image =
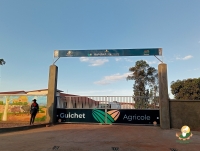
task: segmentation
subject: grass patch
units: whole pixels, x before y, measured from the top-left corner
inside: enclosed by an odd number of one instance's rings
[[[42,122],[46,120],[46,116],[41,117],[43,118],[35,118],[35,121],[38,122]]]
[[[0,113],[0,121],[2,121],[2,119],[3,113]]]
[[[43,108],[39,108],[39,113],[44,113],[46,112],[41,109]]]

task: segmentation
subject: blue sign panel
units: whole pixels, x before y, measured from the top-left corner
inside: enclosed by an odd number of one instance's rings
[[[154,56],[158,55],[161,56],[162,54],[162,48],[151,48],[149,49],[113,49],[95,50],[55,50],[54,53],[54,57],[105,57],[122,56]]]

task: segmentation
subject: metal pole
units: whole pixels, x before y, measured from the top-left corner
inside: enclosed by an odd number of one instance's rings
[[[53,66],[55,64],[60,57],[56,59],[57,60],[53,62]]]
[[[105,124],[107,124],[107,104],[108,106],[107,101],[107,95],[105,98],[106,103],[105,106]]]
[[[154,55],[162,64],[164,62],[162,61],[157,57]]]

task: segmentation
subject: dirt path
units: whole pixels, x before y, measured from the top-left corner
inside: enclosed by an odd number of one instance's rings
[[[57,126],[41,128],[18,132],[0,134],[0,140],[1,151],[51,151],[55,150],[60,151],[112,151],[114,146],[119,151],[171,151],[170,148],[176,149],[178,151],[199,151],[200,145],[200,132],[194,131],[191,140],[185,143],[181,142],[176,138],[175,134],[181,130],[174,130],[176,129],[168,130],[163,130],[159,127],[147,126],[136,126],[114,125],[94,125],[68,124],[55,125]]]

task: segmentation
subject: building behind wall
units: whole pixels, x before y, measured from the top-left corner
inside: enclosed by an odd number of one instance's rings
[[[62,90],[57,90],[56,96],[57,104],[57,108],[93,108],[98,105],[98,102],[86,97],[79,96],[77,95],[64,93]],[[28,101],[27,99],[28,98],[23,96],[41,96],[39,95],[47,96],[48,92],[48,89],[38,89],[40,90],[23,91],[14,91],[4,92],[0,92],[1,97],[6,96],[18,96],[20,97],[14,100],[13,99],[13,103],[17,103],[21,102],[24,103]],[[46,101],[45,105],[47,103]]]
[[[97,98],[104,98],[104,96],[94,97],[81,96],[73,94],[69,94],[65,93],[61,90],[57,89],[56,98],[57,104],[57,108],[81,108],[85,109],[90,108],[105,108],[105,103],[107,104],[107,108],[116,109],[134,109],[134,102],[131,103],[130,100],[127,102],[126,98],[123,102],[115,101],[115,98],[110,100],[109,102],[105,101],[101,101]],[[27,98],[23,96],[41,96],[39,95],[47,96],[48,92],[48,89],[38,89],[40,90],[22,91],[16,91],[4,92],[0,92],[1,97],[2,96],[11,95],[16,95],[21,96],[13,101],[16,103],[20,102],[25,103],[27,102]],[[46,99],[45,105],[47,104],[47,100]],[[30,102],[29,100],[29,104],[30,106]]]
[[[29,122],[30,118],[30,106],[32,102],[33,99],[36,99],[38,104],[39,104],[39,112],[36,117],[35,122],[45,122],[47,110],[47,99],[48,89],[38,89],[40,90],[24,91],[18,91],[0,92],[0,121],[7,122]],[[57,108],[66,108],[70,106],[70,108],[93,108],[95,103],[97,104],[96,102],[86,97],[82,97],[72,94],[67,94],[60,90],[57,90],[56,97],[57,104]],[[70,102],[66,102],[66,97],[73,97]]]

